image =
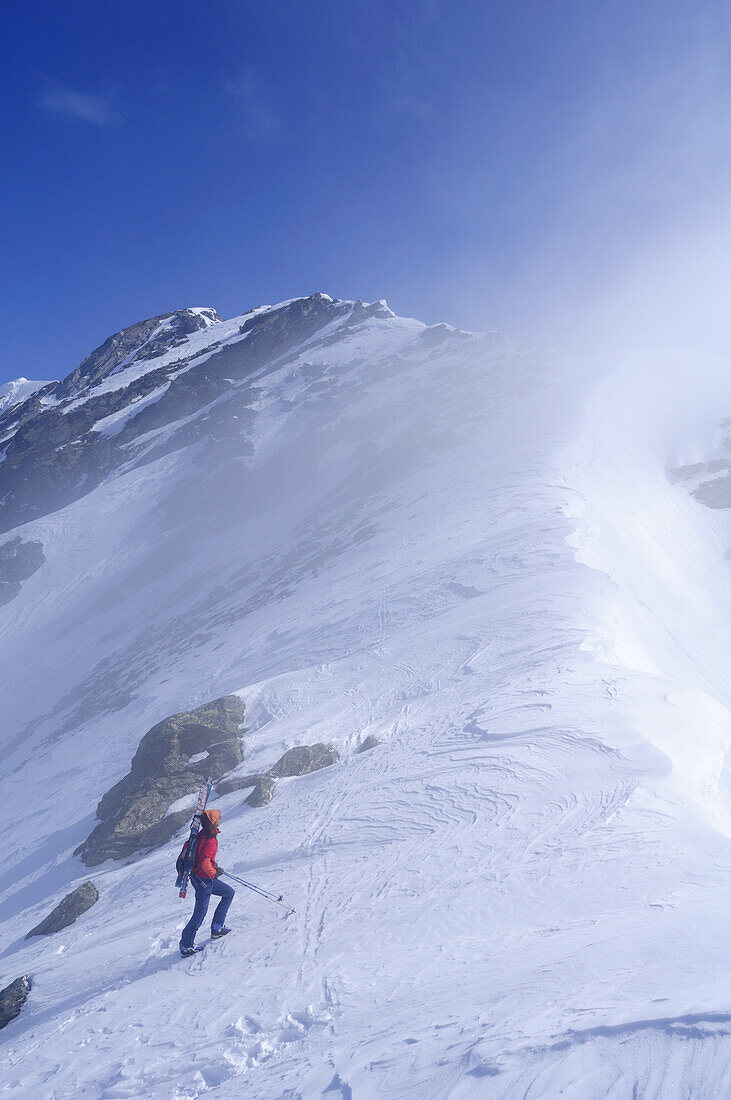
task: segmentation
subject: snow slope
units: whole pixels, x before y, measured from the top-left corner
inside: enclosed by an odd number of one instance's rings
[[[6,413],[14,406],[24,401],[48,384],[48,382],[32,381],[21,377],[0,386],[0,414]]]
[[[709,458],[731,397],[727,362],[642,357],[629,363],[568,361],[487,337],[395,317],[388,309],[319,297],[316,326],[297,336],[302,299],[261,311],[196,331],[164,361],[175,371],[146,434],[132,434],[131,404],[93,428],[119,448],[104,480],[87,493],[6,533],[42,542],[47,561],[0,612],[3,803],[23,819],[0,886],[2,984],[30,972],[35,984],[23,1013],[2,1034],[4,1095],[45,1098],[424,1097],[712,1098],[727,1094],[730,1076],[728,787],[723,780],[729,735],[728,511],[706,507],[670,470]],[[176,945],[190,908],[172,887],[178,839],[164,849],[93,870],[101,901],[65,933],[25,942],[22,936],[70,889],[90,876],[71,853],[93,827],[96,801],[126,771],[142,733],[164,716],[235,690],[246,704],[243,772],[268,768],[287,747],[323,740],[337,744],[342,762],[310,776],[282,781],[267,808],[251,809],[240,792],[222,798],[221,863],[283,895],[297,910],[291,917],[240,887],[230,915],[236,934],[183,962]],[[224,388],[166,414],[175,385],[200,387],[200,362],[229,371]],[[288,353],[248,362],[253,334],[287,329]],[[382,743],[367,753],[356,750],[371,733]],[[125,366],[92,387],[117,385]]]

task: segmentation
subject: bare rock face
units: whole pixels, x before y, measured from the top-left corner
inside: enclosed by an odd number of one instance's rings
[[[69,894],[36,926],[26,934],[25,939],[38,935],[48,935],[62,930],[72,924],[98,901],[99,895],[97,890],[92,881],[87,881]]]
[[[326,743],[318,743],[311,746],[298,746],[285,753],[270,770],[270,776],[277,778],[300,776],[328,767],[338,762],[340,756],[334,746]]]
[[[368,735],[359,746],[356,753],[362,753],[371,750],[381,744],[380,739],[374,735]]]
[[[112,335],[103,344],[88,355],[80,365],[58,388],[58,395],[64,397],[71,396],[84,386],[106,376],[124,363],[128,364],[155,358],[181,342],[182,338],[205,327],[207,323],[223,320],[214,310],[197,311],[189,309],[183,309],[136,323]]]
[[[255,808],[262,807],[270,802],[273,796],[276,783],[274,779],[269,775],[257,776],[257,781],[251,794],[246,800],[247,804]]]
[[[0,1029],[3,1028],[19,1015],[31,989],[31,980],[28,974],[17,978],[0,992]]]
[[[237,696],[225,696],[194,710],[169,717],[156,725],[142,738],[127,775],[104,795],[96,809],[101,822],[76,851],[88,866],[94,866],[109,858],[123,858],[141,849],[166,843],[191,815],[190,808],[168,814],[169,807],[178,800],[193,794],[209,778],[216,780],[239,765],[243,757],[239,729],[244,713],[243,705]]]

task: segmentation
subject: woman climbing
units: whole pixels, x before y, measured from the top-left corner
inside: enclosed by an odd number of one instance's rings
[[[225,926],[225,919],[235,893],[234,889],[218,877],[222,870],[216,863],[218,844],[217,838],[221,817],[220,810],[211,809],[201,813],[201,826],[193,869],[190,880],[195,890],[196,900],[193,915],[181,934],[180,952],[183,957],[188,957],[203,948],[194,945],[196,934],[206,916],[212,894],[221,897],[212,918],[211,935],[213,939],[221,938],[232,930]]]

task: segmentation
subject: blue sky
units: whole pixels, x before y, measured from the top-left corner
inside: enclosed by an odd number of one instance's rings
[[[0,377],[60,378],[106,336],[135,320],[186,305],[211,305],[228,317],[257,304],[322,290],[340,297],[385,298],[398,313],[475,328],[500,328],[516,339],[584,349],[612,339],[701,343],[731,351],[726,288],[731,229],[731,12],[727,3],[588,0],[581,2],[439,0],[253,3],[128,0],[123,4],[38,0],[6,8],[0,56],[4,163],[1,289],[5,325]]]

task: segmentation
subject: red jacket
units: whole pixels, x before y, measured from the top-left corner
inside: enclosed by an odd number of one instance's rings
[[[218,846],[218,842],[215,836],[211,837],[201,832],[197,847],[194,869],[194,873],[199,876],[204,878],[211,879],[215,878],[216,874],[215,858],[217,854]]]

